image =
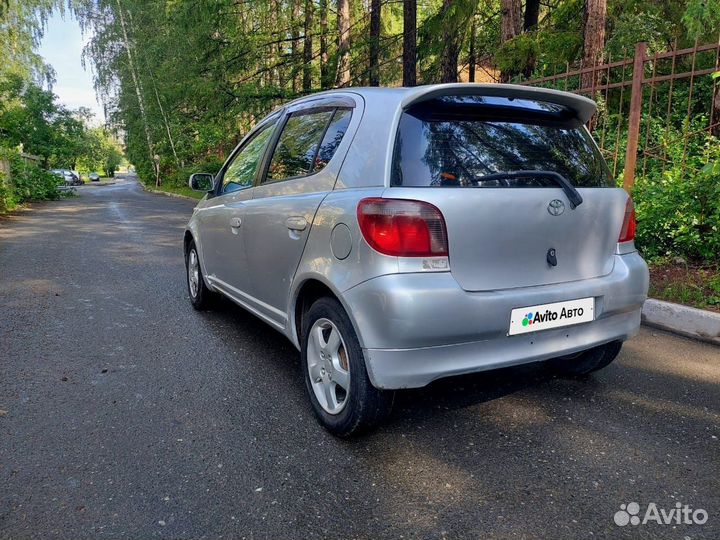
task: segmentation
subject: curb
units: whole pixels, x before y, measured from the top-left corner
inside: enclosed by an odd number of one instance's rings
[[[151,193],[159,194],[164,195],[170,197],[183,199],[190,200],[198,202],[200,200],[185,195],[173,193],[161,190],[154,189],[146,186],[140,182],[137,182],[140,184],[144,191]]]
[[[720,345],[720,313],[716,313],[673,303],[652,299],[647,299],[642,310],[642,320],[643,324],[669,331],[716,345]]]

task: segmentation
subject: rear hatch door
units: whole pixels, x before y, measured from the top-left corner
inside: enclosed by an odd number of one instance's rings
[[[406,109],[402,116],[394,150],[391,186],[383,196],[423,200],[433,204],[442,212],[447,226],[451,272],[462,288],[469,291],[484,291],[562,283],[606,275],[612,271],[616,244],[623,220],[627,193],[613,186],[608,169],[590,135],[571,109],[564,106],[536,101],[478,96],[444,96]],[[560,178],[572,185],[571,189],[562,189]],[[572,199],[579,194],[583,201],[575,207]]]

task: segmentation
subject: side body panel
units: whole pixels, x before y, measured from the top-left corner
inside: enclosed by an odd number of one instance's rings
[[[354,136],[363,118],[364,102],[358,95],[347,93],[338,93],[333,100],[325,99],[315,99],[286,108],[288,115],[302,108],[352,105],[352,116],[343,137],[328,164],[318,172],[307,176],[263,183],[254,188],[253,200],[247,202],[243,228],[247,262],[247,270],[251,277],[247,291],[249,300],[257,310],[284,327],[291,318],[288,308],[291,285],[308,238],[319,222],[315,214],[323,199],[333,190],[344,159],[352,145]]]
[[[335,190],[324,199],[316,214],[303,256],[296,271],[288,299],[288,337],[298,346],[296,334],[295,321],[293,316],[299,291],[308,280],[316,280],[328,286],[343,303],[342,292],[375,276],[399,272],[398,258],[383,255],[370,248],[362,237],[356,218],[357,201],[365,197],[377,197],[382,194],[383,188],[363,189]],[[350,236],[350,253],[343,259],[338,259],[332,252],[331,245],[334,229],[346,226]],[[352,321],[354,313],[348,308],[348,313]],[[362,343],[362,335],[358,331],[358,337]]]
[[[247,271],[250,276],[247,291],[250,302],[267,316],[283,326],[287,323],[287,298],[294,274],[311,230],[317,207],[332,188],[333,178],[325,178],[324,182],[317,178],[312,180],[301,179],[255,188],[261,192],[247,206],[244,227]]]

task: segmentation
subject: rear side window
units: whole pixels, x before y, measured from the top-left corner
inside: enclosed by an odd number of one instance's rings
[[[331,121],[326,131],[319,149],[313,168],[314,173],[324,168],[333,156],[341,142],[346,132],[350,122],[352,114],[351,109],[337,109],[334,113]]]
[[[414,187],[556,187],[556,183],[541,175],[534,175],[532,171],[551,171],[561,174],[577,187],[604,187],[612,184],[608,168],[586,128],[565,107],[539,102],[466,96],[461,98],[443,98],[422,104],[403,113],[395,143],[392,173],[392,185]],[[503,173],[516,173],[504,178]],[[523,170],[528,174],[518,175]]]
[[[287,120],[279,138],[269,165],[267,174],[266,181],[274,181],[305,176],[322,170],[334,155],[347,129],[352,112],[348,109],[325,108],[318,110],[306,111],[291,114]]]

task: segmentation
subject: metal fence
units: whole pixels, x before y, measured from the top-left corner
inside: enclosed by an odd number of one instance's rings
[[[623,186],[628,190],[632,189],[636,176],[662,172],[671,167],[680,167],[684,173],[688,169],[696,169],[699,162],[696,155],[709,134],[720,135],[720,96],[719,92],[720,40],[712,44],[695,44],[692,48],[677,49],[677,44],[668,51],[649,53],[646,43],[636,44],[633,56],[614,60],[610,57],[606,63],[588,67],[574,68],[566,64],[565,71],[522,82],[521,84],[550,87],[586,95],[598,101],[598,113],[589,126],[593,132],[615,176],[623,170]]]

